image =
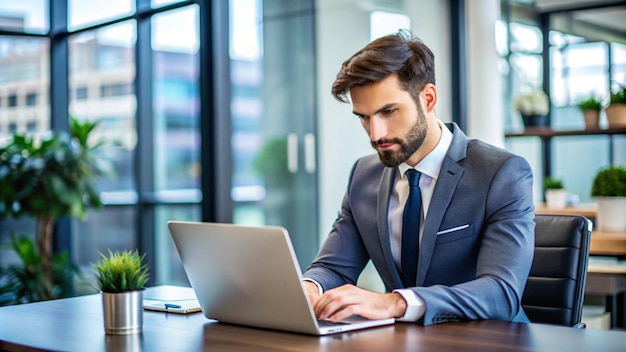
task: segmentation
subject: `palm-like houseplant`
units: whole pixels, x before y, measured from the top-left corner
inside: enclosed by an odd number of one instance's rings
[[[100,143],[92,144],[89,138],[97,123],[79,121],[72,118],[70,122],[70,132],[53,132],[41,140],[15,133],[11,142],[0,148],[0,218],[17,218],[25,216],[34,218],[36,222],[35,245],[29,236],[16,237],[12,235],[12,247],[22,262],[4,269],[4,291],[13,291],[12,297],[3,303],[21,303],[52,299],[66,296],[70,293],[71,275],[78,270],[76,266],[70,265],[66,253],[53,254],[52,239],[54,226],[58,219],[64,217],[84,218],[88,207],[98,207],[102,204],[93,182],[105,171],[105,160],[98,157],[98,149],[104,144]]]

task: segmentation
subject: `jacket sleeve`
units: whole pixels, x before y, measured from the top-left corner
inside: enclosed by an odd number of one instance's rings
[[[325,241],[313,262],[302,276],[306,278],[312,279],[318,282],[325,291],[346,284],[356,284],[358,278],[368,261],[369,257],[354,221],[350,204],[350,192],[347,191],[343,199],[341,209],[328,237]],[[358,164],[358,160],[351,170],[348,186],[349,190],[352,183],[354,174]]]

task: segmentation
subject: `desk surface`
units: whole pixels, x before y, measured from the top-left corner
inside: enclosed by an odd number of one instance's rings
[[[590,255],[605,255],[626,256],[626,231],[616,232],[592,231],[590,241]]]
[[[626,344],[626,332],[616,331],[584,330],[548,325],[515,323],[499,321],[481,321],[432,325],[425,327],[417,324],[399,323],[389,326],[323,337],[312,336],[249,328],[217,323],[207,319],[200,313],[185,315],[145,311],[143,333],[126,336],[105,335],[103,327],[100,294],[0,308],[0,350],[18,351],[38,349],[49,350],[82,351],[200,351],[204,350],[219,351],[401,351],[405,350],[522,351],[624,351]],[[194,297],[191,289],[166,286],[146,289],[146,297],[161,299],[180,299]]]
[[[549,208],[544,204],[542,203],[535,206],[535,214],[542,214],[565,215],[581,215],[591,219],[596,217],[597,209],[597,204],[593,203],[582,204],[575,206],[568,206],[562,209],[555,209]]]

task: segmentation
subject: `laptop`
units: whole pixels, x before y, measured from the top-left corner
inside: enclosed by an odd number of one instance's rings
[[[288,233],[282,226],[243,226],[231,224],[169,221],[168,227],[183,264],[185,271],[205,317],[225,323],[261,328],[316,335],[324,335],[384,325],[393,324],[396,319],[370,320],[356,316],[341,322],[319,321],[315,316],[304,287],[300,270]]]

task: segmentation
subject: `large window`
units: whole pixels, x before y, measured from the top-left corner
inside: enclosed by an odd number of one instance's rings
[[[611,14],[610,8],[550,12],[538,6],[533,7],[526,1],[507,0],[502,2],[509,22],[498,23],[498,48],[508,67],[506,78],[508,88],[505,92],[504,100],[510,102],[519,94],[533,90],[545,90],[549,93],[551,105],[550,111],[551,129],[577,131],[586,128],[582,113],[577,106],[577,102],[592,95],[602,99],[606,105],[611,90],[626,83],[626,61],[624,54],[626,50],[626,38],[613,28],[618,23],[607,16],[606,21],[598,20],[603,13]],[[535,173],[536,200],[542,200],[541,186],[543,178],[548,173],[563,180],[571,202],[591,203],[590,191],[593,178],[598,170],[610,164],[626,165],[626,156],[623,152],[626,141],[624,136],[591,135],[561,137],[543,141],[536,137],[507,139],[507,148],[526,157],[530,161]],[[509,103],[506,127],[507,132],[523,130],[520,116]],[[600,129],[608,128],[604,111],[600,113]],[[537,21],[541,13],[548,25],[543,27]],[[546,35],[548,47],[544,52],[543,44]],[[548,66],[549,72],[542,72]],[[586,166],[581,169],[581,162]]]
[[[96,182],[105,208],[91,209],[85,220],[71,220],[70,226],[62,226],[71,236],[61,235],[55,246],[70,253],[72,260],[86,273],[76,284],[76,294],[82,294],[93,290],[90,264],[108,250],[137,249],[146,253],[153,283],[185,283],[186,279],[167,231],[167,220],[201,220],[200,111],[199,9],[204,5],[200,1],[144,0],[20,0],[0,3],[0,66],[0,143],[6,143],[14,132],[46,135],[51,129],[65,128],[68,117],[99,123],[92,135],[106,145],[100,150],[113,168]],[[0,243],[5,244],[12,232],[34,235],[34,222],[29,219],[2,219],[0,223]],[[3,246],[0,256],[0,265],[17,261],[17,257]],[[66,112],[55,110],[51,113],[50,95],[67,104]],[[49,27],[69,29],[65,32],[49,33]],[[63,65],[67,65],[67,76],[54,75],[55,71],[63,72]],[[51,52],[55,52],[55,67],[51,70]],[[63,9],[67,11],[65,16],[58,13]],[[56,11],[48,11],[50,4]]]

